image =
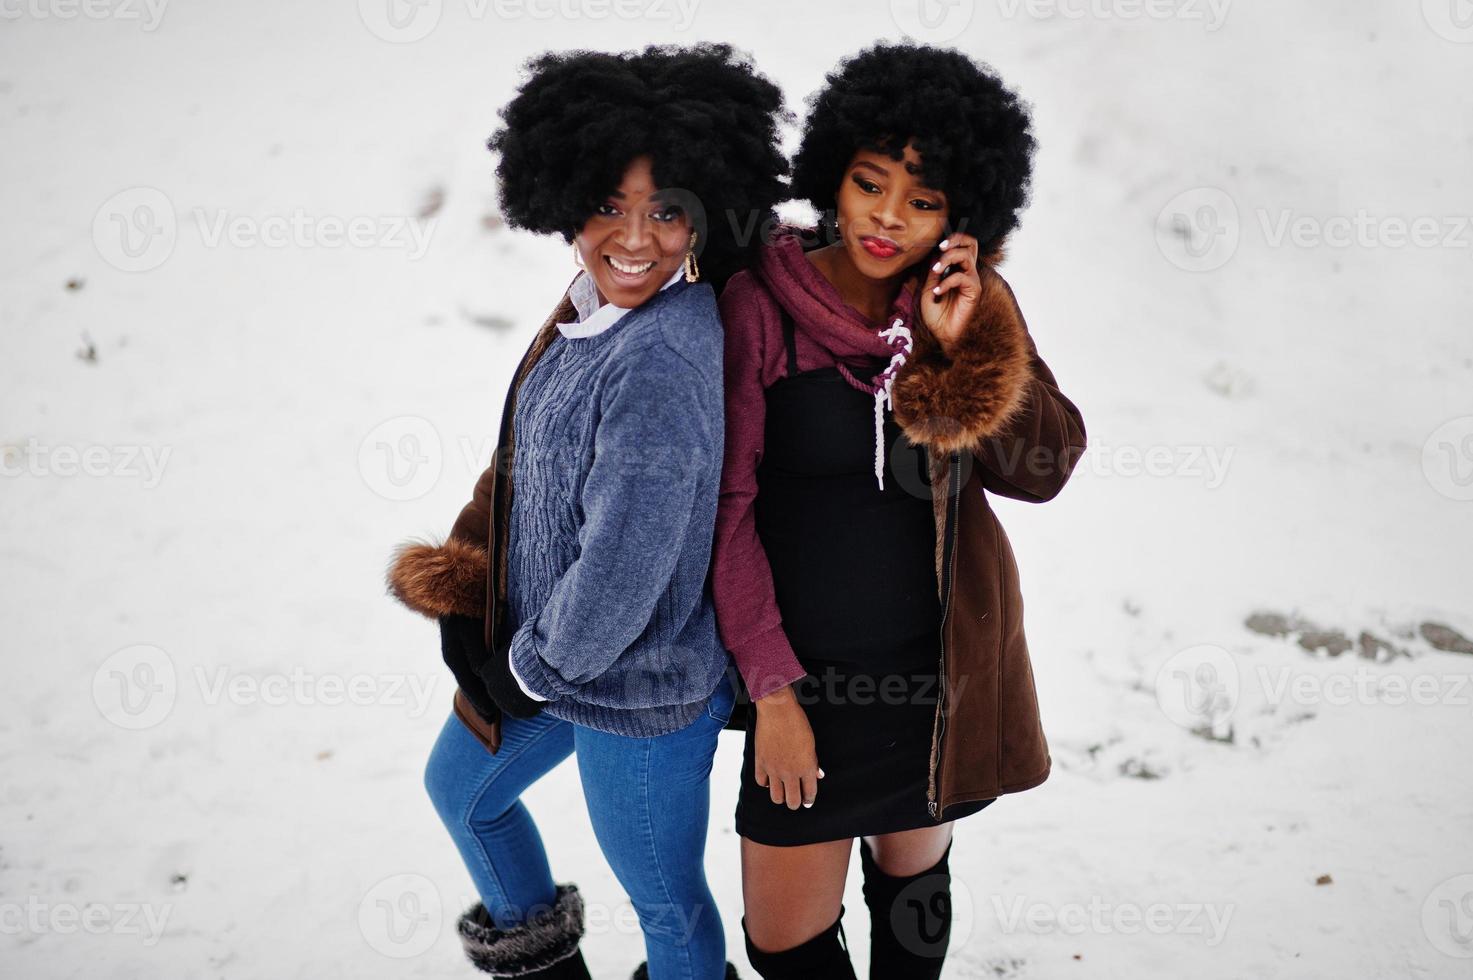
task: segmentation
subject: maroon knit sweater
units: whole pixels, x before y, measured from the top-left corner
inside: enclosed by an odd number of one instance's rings
[[[878,333],[899,319],[908,327],[913,319],[914,287],[911,279],[894,301],[885,323],[872,323],[846,302],[803,253],[798,237],[785,231],[761,250],[758,267],[733,275],[718,301],[725,333],[725,453],[715,531],[712,580],[718,628],[753,698],[760,698],[805,675],[781,626],[770,567],[756,529],[754,506],[758,488],[756,472],[764,450],[765,390],[787,373],[779,305],[790,313],[796,326],[795,344],[800,372],[845,364],[857,377],[850,383],[872,394],[870,369],[859,370],[866,360],[889,359],[894,350]]]

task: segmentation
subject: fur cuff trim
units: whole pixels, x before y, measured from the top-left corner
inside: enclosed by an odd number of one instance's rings
[[[530,918],[522,925],[509,930],[499,930],[491,922],[483,904],[478,902],[463,913],[458,922],[458,931],[467,957],[476,968],[495,977],[515,978],[534,974],[575,955],[584,932],[584,905],[576,885],[570,884],[557,885],[557,897],[553,906]]]
[[[959,338],[949,358],[918,315],[914,319],[914,350],[910,361],[898,372],[891,396],[896,419],[912,444],[923,444],[940,453],[977,449],[983,440],[1000,432],[1027,403],[1028,384],[1032,379],[1031,358],[1026,328],[1010,288],[998,273],[985,263],[981,269],[982,291],[974,316]]]
[[[486,548],[452,537],[440,545],[412,541],[401,545],[394,551],[386,576],[388,592],[409,608],[435,620],[446,614],[485,616],[489,561]]]

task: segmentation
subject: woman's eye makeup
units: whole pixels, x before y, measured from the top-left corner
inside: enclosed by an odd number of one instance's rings
[[[882,189],[878,184],[860,175],[851,175],[852,182],[867,194],[881,193]],[[914,198],[908,202],[919,210],[931,211],[940,209],[944,206],[940,202],[927,198]]]
[[[679,220],[683,215],[683,210],[677,205],[670,205],[652,212],[653,219],[660,222],[671,222]]]
[[[619,212],[616,206],[606,203],[599,206],[596,213],[603,216],[616,216]]]

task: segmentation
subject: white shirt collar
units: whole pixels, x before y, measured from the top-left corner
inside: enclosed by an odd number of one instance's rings
[[[630,309],[618,307],[610,303],[599,304],[598,292],[591,275],[585,270],[576,277],[570,288],[570,297],[577,313],[577,320],[558,324],[558,329],[566,338],[584,338],[594,336],[608,329],[627,313]],[[683,266],[678,266],[668,280],[661,287],[662,291],[680,279],[684,271]]]

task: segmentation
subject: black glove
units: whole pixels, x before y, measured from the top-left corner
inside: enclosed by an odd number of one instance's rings
[[[440,617],[443,656],[462,688],[483,717],[495,717],[481,708],[486,703],[515,718],[530,718],[540,713],[544,702],[528,697],[522,690],[511,673],[509,663],[509,644],[499,644],[496,651],[487,650],[484,638],[485,623],[481,617],[448,614]]]
[[[460,689],[483,720],[492,724],[500,719],[501,711],[491,699],[468,657],[463,645],[460,631],[447,622],[452,619],[470,620],[479,624],[481,620],[471,617],[443,615],[439,617],[441,636],[442,658],[452,673]]]

